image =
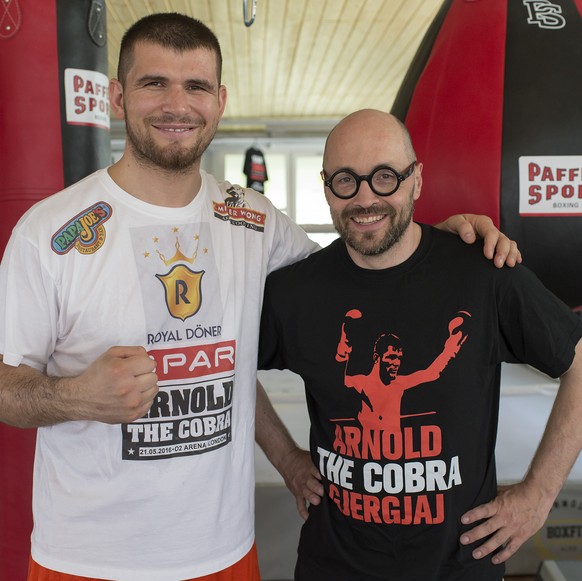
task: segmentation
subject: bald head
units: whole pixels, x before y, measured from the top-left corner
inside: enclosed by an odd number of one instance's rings
[[[422,164],[417,162],[407,129],[396,117],[382,111],[366,109],[348,115],[331,131],[326,142],[323,163],[324,191],[334,225],[354,262],[362,268],[387,268],[401,262],[410,256],[420,241],[420,227],[413,225],[414,202],[420,197],[422,182]],[[395,189],[385,188],[386,194],[381,191],[387,176],[393,175],[386,168],[393,170],[399,176]],[[346,184],[349,190],[347,196],[337,193],[334,187],[345,188]]]
[[[353,113],[344,118],[332,129],[326,141],[323,161],[324,169],[328,175],[343,167],[348,167],[363,174],[368,170],[357,167],[361,164],[373,167],[382,164],[387,164],[399,169],[406,167],[416,159],[409,133],[404,124],[393,115],[377,110],[365,109]]]

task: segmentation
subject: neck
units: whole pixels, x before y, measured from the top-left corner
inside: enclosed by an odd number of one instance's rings
[[[396,266],[404,262],[411,257],[418,247],[420,243],[422,232],[420,225],[411,222],[399,241],[383,253],[376,255],[364,255],[358,252],[348,245],[346,247],[349,255],[355,264],[360,267],[366,269],[377,270],[389,268]]]
[[[155,205],[169,207],[183,207],[189,204],[197,194],[201,187],[200,159],[187,170],[181,172],[164,170],[160,168],[147,166],[138,162],[126,152],[119,161],[112,165],[107,171],[116,184],[131,195],[145,202]]]

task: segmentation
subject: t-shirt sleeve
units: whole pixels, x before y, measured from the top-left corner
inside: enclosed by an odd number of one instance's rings
[[[546,289],[534,273],[528,269],[519,265],[513,269],[507,269],[500,278],[500,283],[497,288],[501,337],[500,346],[500,360],[508,362],[525,362],[552,377],[559,377],[568,370],[574,358],[576,345],[582,337],[582,319],[550,291]]]
[[[58,311],[54,281],[42,263],[36,246],[16,229],[13,234],[5,251],[0,270],[0,351],[3,355],[5,364],[17,366],[24,363],[40,371],[44,371],[49,357],[55,346]]]
[[[275,222],[273,240],[271,250],[269,255],[268,272],[272,272],[306,257],[320,249],[319,245],[310,239],[302,228],[295,223],[287,216],[278,210],[274,210],[272,218]]]

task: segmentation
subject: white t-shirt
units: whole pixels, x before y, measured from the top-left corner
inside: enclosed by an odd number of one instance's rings
[[[54,376],[76,376],[112,345],[143,345],[156,360],[160,391],[147,416],[130,424],[114,425],[87,421],[67,422],[39,429],[34,472],[32,556],[42,566],[72,574],[125,581],[174,581],[208,574],[228,567],[247,553],[254,541],[254,421],[258,331],[264,281],[269,272],[304,257],[318,248],[303,231],[259,193],[216,181],[203,172],[201,190],[187,207],[171,208],[147,204],[121,190],[103,169],[36,205],[17,223],[0,269],[0,349],[6,364],[26,364]]]

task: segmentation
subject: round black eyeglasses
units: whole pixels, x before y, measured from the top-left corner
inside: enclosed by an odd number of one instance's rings
[[[403,181],[409,177],[413,172],[417,161],[413,161],[401,174],[388,165],[381,165],[372,170],[371,174],[365,175],[359,175],[347,168],[337,170],[328,180],[325,176],[325,172],[322,169],[321,176],[325,184],[335,196],[341,199],[349,199],[357,195],[362,181],[366,181],[374,193],[380,196],[389,196],[395,193],[398,189]]]

